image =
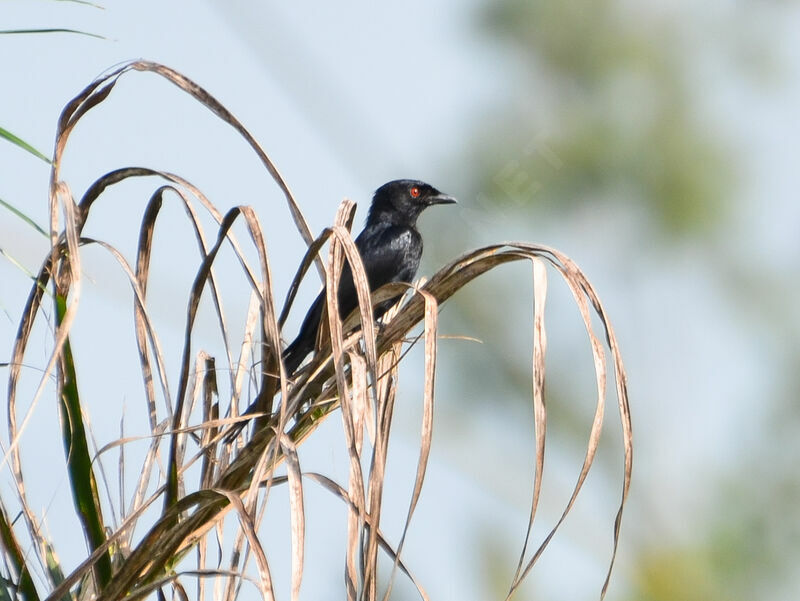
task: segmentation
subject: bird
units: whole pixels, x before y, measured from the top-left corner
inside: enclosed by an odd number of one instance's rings
[[[386,284],[396,282],[411,283],[418,269],[423,249],[423,239],[416,226],[418,217],[429,206],[441,204],[452,204],[457,202],[455,198],[422,181],[410,179],[397,179],[380,186],[374,193],[364,228],[354,241],[361,257],[370,290],[374,291]],[[309,309],[295,338],[281,354],[287,374],[293,374],[314,349],[326,299],[326,290],[323,289]],[[359,305],[349,262],[345,261],[341,273],[338,294],[339,316],[344,319]],[[382,302],[374,308],[374,319],[379,319],[401,296],[397,296]]]

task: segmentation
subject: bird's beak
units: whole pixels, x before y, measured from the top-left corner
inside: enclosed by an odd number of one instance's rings
[[[429,205],[442,204],[454,204],[458,201],[453,197],[449,195],[443,193],[437,192],[436,194],[428,197],[427,201]]]

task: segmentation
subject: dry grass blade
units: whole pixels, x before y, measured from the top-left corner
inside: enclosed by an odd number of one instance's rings
[[[360,255],[348,230],[338,225],[333,228],[333,234],[337,241],[341,244],[350,267],[358,298],[359,309],[368,371],[374,382],[376,377],[376,358],[375,329],[372,311],[371,291]]]
[[[80,297],[80,259],[78,255],[79,226],[73,200],[68,187],[62,182],[51,181],[50,204],[52,250],[33,287],[26,306],[14,346],[9,377],[9,435],[10,443],[0,466],[1,468],[11,456],[17,478],[22,477],[17,450],[19,439],[26,426],[50,376],[58,363],[61,351],[66,343],[71,325],[75,318],[77,304]],[[20,427],[16,426],[16,389],[23,361],[23,357],[36,314],[39,308],[43,291],[50,279],[51,269],[58,263],[59,253],[63,251],[63,247],[57,243],[58,217],[59,207],[64,210],[66,222],[64,232],[66,243],[66,251],[74,257],[69,261],[56,273],[57,293],[66,299],[68,295],[70,281],[77,282],[72,291],[72,301],[67,308],[57,328],[54,347],[27,412]]]
[[[356,352],[350,351],[347,356],[350,364],[351,388],[351,398],[342,400],[342,404],[347,403],[348,407],[342,411],[348,414],[348,425],[352,430],[355,452],[359,459],[362,457],[364,430],[366,426],[370,425],[370,415],[374,413],[370,411],[372,406],[368,397],[369,385],[367,378],[366,362],[363,357]],[[374,433],[370,440],[374,443]]]
[[[368,483],[367,516],[370,524],[380,524],[389,438],[391,429],[393,410],[397,389],[397,373],[403,340],[396,341],[389,351],[382,354],[378,369],[381,376],[377,383],[377,422],[376,439],[371,459]],[[363,564],[365,597],[371,601],[377,598],[377,551],[380,544],[377,527],[368,530],[364,547],[364,557]],[[387,316],[391,321],[395,315],[390,311]]]
[[[198,357],[198,366],[202,361],[204,373],[202,375],[203,402],[202,411],[204,424],[213,424],[217,421],[219,412],[219,404],[212,401],[218,394],[215,364],[214,358],[201,351]],[[201,443],[204,453],[201,470],[201,488],[210,488],[214,478],[214,469],[217,453],[217,440],[218,428],[214,425],[210,425],[202,432]]]
[[[254,347],[256,343],[256,338],[255,334],[259,318],[260,306],[259,296],[256,291],[251,291],[251,294],[247,313],[239,356],[233,371],[232,397],[230,402],[231,416],[234,417],[239,414],[238,403],[242,395],[244,386],[245,379],[249,372],[249,367],[247,359],[253,352]]]
[[[633,463],[633,440],[631,416],[627,388],[627,379],[621,354],[614,330],[611,326],[604,309],[594,290],[590,286],[588,293],[596,310],[605,324],[607,324],[606,331],[608,342],[612,352],[615,375],[616,393],[621,421],[624,452],[624,469],[623,484],[620,502],[614,522],[613,547],[612,556],[601,593],[601,597],[606,596],[619,544],[622,518],[630,487]]]
[[[127,511],[122,514],[123,518],[137,515],[139,511],[150,504],[146,499],[147,487],[152,475],[153,469],[157,464],[160,437],[166,434],[170,422],[163,420],[152,433],[150,437],[151,441],[142,466],[141,476],[138,478],[136,489]],[[121,543],[126,549],[130,548],[133,535],[132,527],[125,532],[121,526],[119,531],[122,531],[121,538]],[[118,443],[122,446],[126,441],[124,439]],[[102,447],[98,453],[99,456],[103,451]]]
[[[169,452],[167,491],[164,502],[165,512],[175,503],[178,497],[179,478],[178,474],[179,470],[178,460],[180,437],[178,432],[182,429],[185,415],[184,408],[189,387],[190,361],[192,334],[202,292],[210,275],[211,267],[221,246],[225,240],[228,232],[239,213],[238,209],[233,209],[225,217],[220,227],[218,238],[212,249],[208,252],[197,273],[191,290],[186,322],[178,390],[174,415],[172,419],[172,429],[173,433]]]
[[[134,273],[124,256],[115,248],[106,242],[89,238],[81,238],[80,242],[81,246],[96,244],[106,250],[113,256],[128,279],[134,296],[135,326],[137,337],[137,343],[142,342],[139,347],[142,372],[145,377],[145,388],[147,398],[148,414],[151,420],[151,430],[156,431],[160,425],[152,420],[156,417],[155,399],[152,387],[152,370],[149,359],[144,360],[142,352],[144,346],[144,340],[149,340],[151,345],[155,349],[156,363],[156,369],[159,374],[169,416],[172,412],[165,363],[161,346],[157,333],[145,304],[145,289],[141,286],[147,282],[141,278],[141,272]]]
[[[253,290],[258,292],[262,301],[261,307],[263,320],[262,335],[262,363],[265,367],[261,382],[262,390],[266,398],[271,399],[274,394],[275,379],[272,375],[277,370],[279,378],[278,383],[282,398],[288,398],[287,378],[281,357],[281,339],[274,299],[271,273],[269,265],[267,248],[260,224],[252,207],[242,206],[240,209],[244,218],[254,245],[258,253],[261,270],[259,284],[250,277]],[[288,417],[282,404],[279,429],[283,431]],[[271,403],[266,408],[271,414]]]
[[[425,365],[423,411],[420,452],[414,488],[400,541],[398,545],[394,565],[387,589],[384,596],[384,601],[388,601],[390,595],[395,574],[413,514],[420,496],[430,453],[433,433],[434,389],[436,366],[438,319],[438,305],[434,296],[426,292],[418,291],[424,297],[425,303],[424,333],[425,341]]]
[[[374,528],[376,531],[376,537],[380,546],[390,557],[394,561],[396,561],[399,568],[412,582],[420,595],[424,601],[429,601],[429,597],[422,586],[405,565],[379,530],[379,528]],[[353,502],[345,489],[326,476],[312,472],[306,472],[302,475],[315,481],[331,492],[337,497],[353,508]],[[366,524],[366,527],[372,530],[373,521],[369,520]]]
[[[283,434],[279,440],[286,460],[290,501],[290,517],[292,537],[292,601],[298,601],[303,572],[304,556],[305,522],[304,499],[302,480],[302,474],[295,444],[287,435]]]
[[[348,352],[351,367],[352,389],[352,397],[342,396],[341,401],[343,426],[350,460],[349,482],[348,489],[355,502],[348,505],[348,522],[346,552],[345,579],[348,599],[355,599],[360,578],[357,561],[360,535],[366,512],[363,474],[361,464],[363,438],[364,416],[370,403],[367,397],[366,367],[364,359],[355,352]]]
[[[33,285],[24,309],[12,352],[12,357],[10,363],[8,390],[8,426],[10,445],[4,454],[1,467],[11,458],[13,463],[12,467],[16,474],[16,478],[21,481],[21,474],[18,457],[15,451],[16,443],[20,430],[16,418],[16,393],[23,363],[23,359],[28,340],[46,288],[51,276],[51,261],[49,255]],[[22,428],[26,424],[34,408],[32,403],[22,421]]]
[[[274,600],[274,591],[268,562],[264,551],[258,538],[257,532],[251,516],[247,511],[240,497],[231,491],[221,490],[216,491],[227,498],[236,511],[241,525],[247,537],[250,548],[254,553],[259,570],[260,580],[259,585],[263,599]]]
[[[623,396],[619,399],[625,449],[625,472],[623,484],[623,495],[614,530],[614,547],[608,571],[601,593],[601,600],[605,595],[616,553],[618,542],[621,513],[626,499],[633,459],[629,453],[630,415],[627,405],[627,393],[624,387],[625,375],[621,364],[616,361],[620,358],[611,323],[606,320],[599,300],[588,280],[573,261],[558,251],[547,249],[555,260],[550,260],[563,276],[571,291],[580,311],[589,338],[595,365],[597,392],[597,403],[584,462],[574,489],[561,517],[532,558],[518,581],[512,585],[512,593],[533,566],[571,510],[592,465],[599,443],[603,420],[606,392],[606,371],[605,354],[602,344],[594,333],[589,308],[590,302],[604,325],[607,339],[614,355],[615,373],[618,384],[618,390]]]
[[[154,192],[145,210],[140,231],[136,268],[139,285],[142,291],[142,298],[146,293],[154,229],[163,201],[164,192],[173,191],[181,200],[194,231],[201,257],[206,257],[208,247],[200,219],[187,194],[182,190],[172,185],[162,185]],[[150,362],[142,320],[143,304],[136,303],[134,316],[140,359],[147,397],[151,428],[158,422],[157,418]],[[228,340],[228,333],[217,284],[213,269],[210,270],[208,281],[211,295],[219,322],[228,365],[232,364],[232,357]],[[173,416],[173,410],[164,375],[160,373],[165,392],[167,416]],[[158,351],[157,340],[153,340],[153,345]]]
[[[154,192],[145,210],[140,229],[136,267],[136,279],[143,298],[146,294],[154,230],[157,216],[161,208],[164,189],[163,185]],[[154,430],[158,421],[152,368],[147,347],[147,339],[144,322],[146,310],[141,301],[134,304],[134,315],[135,331],[140,360],[151,430]],[[168,415],[172,416],[172,408],[167,383],[162,375],[162,383],[165,388],[165,401],[167,405]]]
[[[545,267],[541,260],[532,258],[533,272],[534,302],[533,357],[532,373],[533,377],[533,394],[534,426],[536,442],[535,455],[535,469],[534,484],[530,514],[524,542],[513,581],[518,583],[527,550],[541,491],[541,486],[543,474],[546,433],[546,408],[544,398],[546,342],[546,335],[544,323],[544,313],[547,290],[547,276]]]
[[[349,482],[350,497],[355,498],[355,514],[351,508],[348,518],[348,537],[346,555],[346,584],[348,599],[357,598],[359,575],[355,567],[355,559],[361,527],[365,520],[366,511],[364,485],[360,453],[356,442],[358,434],[356,428],[358,417],[354,413],[344,363],[344,342],[343,324],[340,316],[337,293],[344,257],[349,261],[363,317],[364,307],[369,311],[371,306],[369,299],[370,293],[362,263],[348,232],[342,224],[352,221],[353,203],[345,201],[340,206],[332,232],[333,237],[327,274],[326,295],[328,322],[338,394],[342,407],[342,419],[350,463]],[[372,318],[369,314],[363,323],[372,322]]]
[[[131,71],[151,72],[159,75],[189,94],[208,108],[221,119],[233,127],[247,142],[285,195],[292,217],[303,239],[310,246],[314,238],[290,190],[274,164],[248,130],[215,98],[199,85],[180,73],[163,65],[148,61],[139,60],[128,63],[99,78],[88,86],[66,106],[60,117],[54,159],[53,181],[57,181],[58,170],[65,145],[72,130],[80,119],[90,110],[106,99],[121,76]],[[320,261],[317,261],[321,276],[325,273]]]
[[[357,598],[360,575],[358,559],[360,548],[359,544],[361,536],[361,531],[366,520],[366,512],[363,487],[363,477],[360,470],[354,470],[351,460],[351,466],[348,483],[348,490],[353,491],[348,498],[355,496],[356,500],[348,504],[347,533],[347,538],[345,554],[345,579],[347,599],[353,601]]]

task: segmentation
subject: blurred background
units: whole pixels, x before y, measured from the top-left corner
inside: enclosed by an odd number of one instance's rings
[[[592,280],[615,326],[626,364],[634,423],[634,477],[608,600],[794,600],[800,589],[800,447],[798,270],[800,266],[798,141],[800,137],[800,6],[795,2],[632,3],[619,0],[478,0],[310,6],[268,2],[109,2],[100,7],[76,2],[5,0],[0,7],[0,30],[71,29],[103,37],[61,32],[0,35],[0,125],[50,155],[58,115],[66,102],[100,73],[124,60],[143,58],[166,64],[198,82],[233,112],[260,142],[286,179],[315,233],[330,223],[345,196],[359,202],[359,224],[374,188],[398,176],[422,179],[459,198],[460,206],[427,212],[419,223],[427,244],[422,275],[478,245],[520,239],[554,246],[574,259]],[[530,371],[532,328],[530,267],[517,266],[491,273],[448,302],[442,312],[437,398],[432,462],[403,556],[433,599],[504,599],[527,526],[533,471],[533,436]],[[153,74],[134,74],[122,80],[106,103],[81,123],[68,145],[62,175],[76,196],[105,171],[135,164],[175,172],[196,184],[222,211],[235,204],[253,204],[266,229],[278,299],[282,299],[304,250],[278,189],[243,142],[211,113]],[[75,355],[95,366],[81,381],[99,447],[120,436],[120,419],[144,423],[128,286],[115,262],[95,250],[84,262],[85,280]],[[534,532],[537,544],[558,519],[581,467],[594,407],[591,353],[569,293],[552,273],[548,303],[548,440],[543,503]],[[612,551],[612,526],[623,480],[619,419],[612,399],[597,463],[573,512],[517,597],[521,599],[590,599],[598,596]],[[45,398],[37,407],[25,437],[37,446],[26,456],[36,475],[26,483],[41,508],[65,568],[74,567],[84,554],[79,527],[70,521],[55,409]],[[49,242],[5,209],[0,213],[0,361],[6,363],[31,282],[24,270],[37,271]],[[402,378],[391,457],[385,531],[397,541],[413,484],[421,409],[418,353]],[[188,285],[175,265],[198,263],[190,232],[175,203],[172,227],[155,232],[165,257],[154,265],[154,313],[177,365]],[[304,599],[341,599],[345,513],[322,492],[310,493]],[[48,222],[48,164],[3,141],[0,145],[0,198],[44,226]],[[125,184],[94,212],[85,232],[113,242],[132,260],[142,210],[153,185]],[[304,466],[346,480],[347,456],[334,418],[326,435],[310,440],[300,456]],[[289,583],[287,533],[276,531],[270,554],[279,582]],[[227,312],[244,317],[248,299],[245,282],[231,282]],[[41,347],[25,356],[32,384],[49,355],[44,328]],[[304,287],[286,330],[294,333],[316,290]],[[197,343],[213,354],[219,343],[211,334]],[[414,598],[413,587],[398,582],[397,598]],[[12,482],[4,467],[0,487]]]

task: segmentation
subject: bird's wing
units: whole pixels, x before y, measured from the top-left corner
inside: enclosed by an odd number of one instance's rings
[[[418,268],[422,250],[422,243],[420,235],[411,228],[394,226],[371,231],[365,230],[356,241],[356,245],[359,250],[371,290],[375,290],[386,283],[400,281],[409,282],[414,276]]]
[[[416,273],[422,250],[422,242],[418,233],[410,228],[393,226],[391,227],[367,228],[355,241],[360,254],[371,292],[390,282],[410,282]],[[358,300],[349,264],[345,264],[342,274],[339,293],[340,314],[346,316],[357,307]],[[383,302],[374,315],[378,318],[394,301]]]

